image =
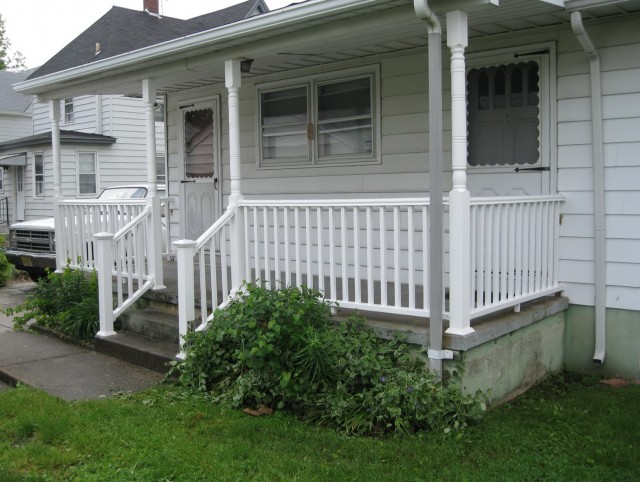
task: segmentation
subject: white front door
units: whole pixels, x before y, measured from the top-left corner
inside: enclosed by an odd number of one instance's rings
[[[16,186],[15,193],[16,191],[15,206],[15,215],[14,219],[17,221],[25,221],[25,203],[24,180],[24,166],[15,166],[15,174],[14,185]]]
[[[220,175],[219,168],[220,164],[218,103],[216,99],[212,99],[187,105],[179,106],[181,122],[181,151],[182,157],[181,204],[183,208],[182,221],[182,230],[185,238],[195,240],[214,223],[219,216],[220,202]]]
[[[542,55],[537,59],[518,60],[471,69],[467,74],[468,96],[468,167],[467,187],[472,196],[532,196],[550,194],[550,174],[548,133],[549,125],[548,119],[547,56]]]

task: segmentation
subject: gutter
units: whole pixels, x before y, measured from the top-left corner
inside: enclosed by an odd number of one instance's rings
[[[572,29],[578,41],[587,55],[590,64],[591,96],[593,165],[594,189],[595,270],[595,349],[593,357],[593,363],[600,365],[604,363],[606,351],[606,267],[605,246],[606,242],[605,211],[604,160],[603,136],[602,85],[600,58],[597,50],[586,30],[582,21],[582,14],[578,11],[572,11],[571,16],[571,23]]]
[[[241,44],[248,42],[257,34],[270,32],[277,36],[284,28],[306,22],[328,19],[350,12],[388,3],[384,0],[312,0],[301,4],[296,4],[231,24],[200,32],[130,52],[29,80],[14,84],[14,90],[19,93],[36,95],[60,87],[64,84],[86,76],[100,74],[119,68],[138,69],[143,62],[155,61],[165,64],[170,56],[178,56],[196,49],[214,46],[213,52],[227,48],[226,43],[235,41]]]
[[[443,248],[443,196],[442,161],[443,154],[442,139],[443,134],[442,119],[442,61],[441,57],[442,43],[442,31],[439,19],[430,8],[427,0],[414,0],[414,9],[418,17],[426,22],[428,31],[429,119],[429,161],[430,185],[429,189],[430,205],[430,239],[429,264],[430,268],[429,281],[430,287],[429,300],[430,306],[428,358],[430,370],[440,377],[442,376],[442,360],[448,356],[449,352],[442,349],[443,341],[443,262],[442,258]]]

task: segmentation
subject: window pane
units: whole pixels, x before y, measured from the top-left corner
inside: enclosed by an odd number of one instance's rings
[[[184,112],[184,134],[185,172],[186,178],[211,178],[214,174],[214,141],[213,118],[213,109],[209,108],[189,111]]]
[[[165,160],[164,156],[157,156],[156,159],[156,170],[157,182],[160,183],[165,183],[166,181],[166,167]]]
[[[35,173],[36,175],[43,174],[43,168],[44,170],[43,161],[43,156],[41,155],[35,155]]]
[[[319,157],[359,155],[371,155],[373,151],[372,139],[373,135],[371,95],[371,79],[367,77],[352,80],[320,85],[318,89],[318,134],[317,145]]]
[[[370,119],[361,119],[326,123],[318,126],[318,150],[320,156],[332,156],[354,154],[372,154],[372,131]]]
[[[262,156],[262,160],[287,160],[298,159],[304,162],[309,160],[309,141],[307,137],[308,111],[307,86],[272,92],[261,93]]]
[[[79,174],[79,194],[95,194],[97,190],[95,174]]]
[[[371,83],[369,78],[363,78],[354,80],[322,85],[318,87],[318,120],[320,121],[347,117],[362,116],[371,116]]]
[[[90,174],[88,173],[95,174],[96,171],[95,166],[95,153],[79,153],[79,173]]]

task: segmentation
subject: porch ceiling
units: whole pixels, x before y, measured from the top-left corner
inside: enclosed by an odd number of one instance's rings
[[[186,51],[177,51],[171,55],[141,60],[134,64],[80,76],[46,93],[38,92],[42,99],[92,93],[141,95],[141,78],[155,77],[159,94],[174,92],[224,81],[224,60],[231,58],[254,58],[251,74],[243,74],[248,78],[337,62],[426,46],[427,42],[426,25],[415,16],[412,0],[392,0],[387,2],[373,1],[359,7],[335,12],[328,16],[317,15],[277,28],[254,29],[251,34],[212,42],[204,42]],[[501,0],[499,7],[488,5],[469,14],[469,35],[470,39],[549,26],[570,23],[570,15],[567,10],[542,1],[522,0]],[[618,3],[609,3],[584,10],[585,19],[596,18],[640,12],[640,0],[632,0]],[[306,8],[304,4],[268,14],[276,16],[289,10]]]

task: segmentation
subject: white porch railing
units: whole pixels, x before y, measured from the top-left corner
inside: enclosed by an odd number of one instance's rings
[[[56,251],[58,255],[58,260],[62,262],[62,266],[58,262],[58,269],[62,268],[68,262],[71,267],[90,271],[95,268],[95,255],[93,237],[97,232],[115,233],[129,223],[143,211],[147,203],[144,199],[136,200],[130,199],[125,201],[73,200],[60,201],[58,205],[58,218],[55,225],[63,227],[56,236]]]
[[[243,211],[244,229],[245,280],[259,281],[270,287],[307,285],[323,292],[326,298],[338,302],[341,307],[425,317],[429,316],[428,271],[428,233],[429,199],[421,199],[287,201],[243,201],[240,207]]]
[[[241,279],[271,287],[305,285],[322,291],[327,299],[337,302],[342,307],[427,318],[429,314],[429,198],[416,199],[279,201],[267,200],[244,200],[232,207],[197,241],[184,240],[175,243],[178,255],[180,337],[186,334],[190,323],[197,321],[200,330],[211,320],[213,310],[227,301]],[[561,196],[475,198],[471,200],[471,266],[469,271],[471,290],[469,305],[472,319],[534,299],[563,290],[558,280],[557,253]],[[445,286],[449,289],[446,269],[449,254],[447,249],[442,255],[445,259]],[[232,282],[232,271],[240,267],[237,279]],[[239,236],[236,244],[231,246],[232,232]],[[199,267],[199,276],[195,277],[195,266]],[[449,318],[448,307],[443,317]]]
[[[561,196],[473,198],[471,204],[471,319],[550,294],[561,291],[562,287],[558,280],[558,242],[560,205],[565,199]]]

